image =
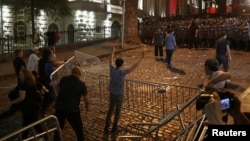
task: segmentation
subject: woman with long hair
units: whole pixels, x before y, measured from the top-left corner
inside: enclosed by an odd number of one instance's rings
[[[21,81],[18,85],[19,92],[19,96],[15,99],[11,101],[11,105],[19,103],[21,105],[20,109],[22,114],[23,122],[23,126],[26,126],[30,124],[39,120],[41,113],[40,115],[41,103],[41,97],[37,91],[36,79],[35,78],[33,74],[29,70],[25,69],[22,69],[20,73],[20,77]],[[23,139],[27,138],[28,136],[28,131],[27,131],[23,133]],[[38,126],[37,128],[36,126],[36,130],[40,132],[42,131],[42,128]]]

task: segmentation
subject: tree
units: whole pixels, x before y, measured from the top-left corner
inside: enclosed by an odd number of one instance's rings
[[[129,43],[137,44],[141,43],[138,32],[138,0],[126,0],[125,3],[126,3],[125,8],[125,27],[124,42]]]

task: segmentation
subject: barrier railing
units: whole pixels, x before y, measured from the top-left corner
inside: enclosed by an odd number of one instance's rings
[[[54,133],[57,132],[57,134],[59,141],[62,141],[63,139],[60,127],[58,121],[56,117],[52,115],[51,115],[42,119],[27,126],[6,136],[2,138],[0,138],[0,141],[6,141],[13,140],[13,141],[17,140],[26,141],[35,140],[46,137],[49,141],[49,139],[54,137]],[[22,138],[22,136],[23,132],[27,132],[25,131],[29,131],[29,137],[25,139]],[[38,133],[35,129],[37,126],[41,126],[43,129],[43,131]]]
[[[98,87],[97,81],[98,79],[98,75],[103,72],[103,68],[100,60],[98,57],[87,54],[82,52],[76,51],[75,50],[75,55],[70,58],[67,60],[65,60],[65,63],[60,66],[55,70],[51,73],[50,78],[51,81],[55,92],[57,95],[58,91],[58,87],[57,85],[62,77],[67,76],[71,74],[71,69],[75,66],[79,66],[81,69],[83,73],[82,79],[84,82],[87,76],[88,81],[91,77],[92,79],[91,82],[95,81],[95,82]],[[89,84],[91,83],[86,83]],[[90,77],[88,77],[89,75]],[[97,77],[95,77],[96,75]]]
[[[58,84],[60,79],[64,76],[66,76],[70,74],[71,74],[71,70],[72,66],[77,65],[79,66],[78,62],[75,57],[76,56],[72,56],[72,57],[68,59],[65,63],[61,65],[52,72],[50,76],[50,79],[52,83],[55,94],[59,93],[58,92],[57,84]]]
[[[198,122],[203,123],[199,120],[202,116],[202,112],[196,110],[195,106],[195,102],[200,93],[199,88],[194,88],[182,86],[173,85],[161,83],[155,83],[143,81],[135,80],[126,80],[125,84],[124,107],[123,105],[124,110],[131,112],[129,115],[137,114],[139,119],[134,119],[134,121],[130,121],[126,126],[123,133],[127,135],[118,137],[122,140],[130,138],[141,140],[159,139],[174,140],[188,134],[191,129],[195,128],[194,124]],[[99,77],[100,98],[100,102],[107,104],[109,99],[109,93],[108,89],[109,80],[109,76],[101,75]]]
[[[130,130],[136,129],[139,129],[147,127],[147,130],[144,131],[144,133],[134,135],[136,134],[134,133],[139,133],[134,131],[129,133],[128,135],[123,136],[119,136],[120,140],[134,139],[135,141],[146,140],[150,140],[148,141],[162,139],[174,141],[188,141],[201,140],[204,138],[206,131],[207,127],[202,125],[205,118],[205,114],[202,114],[202,112],[198,112],[200,116],[194,116],[195,119],[192,121],[188,121],[184,118],[188,115],[186,115],[185,112],[190,111],[190,106],[194,105],[194,104],[200,93],[197,93],[196,95],[191,98],[186,102],[179,106],[177,105],[175,110],[171,112],[166,116],[163,118],[158,121],[160,122],[154,122],[144,123],[146,122],[136,123],[133,122],[128,125],[133,127],[130,127]],[[161,136],[167,133],[168,134],[167,139]],[[171,127],[175,129],[173,131],[172,130],[166,127]],[[170,134],[174,131],[175,131],[174,134]]]
[[[125,82],[125,93],[124,108],[128,110],[134,111],[155,117],[159,118],[163,118],[176,108],[176,104],[180,104],[179,105],[184,103],[198,93],[199,89],[197,88],[186,87],[184,86],[173,85],[162,83],[154,83],[145,81],[133,80],[128,80],[128,78]],[[108,103],[109,97],[108,84],[109,86],[109,76],[101,75],[99,77],[100,99],[100,103]]]

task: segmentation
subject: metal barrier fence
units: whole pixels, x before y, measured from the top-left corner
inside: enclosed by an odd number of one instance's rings
[[[124,136],[119,136],[120,140],[126,140],[130,139],[137,140],[179,140],[185,138],[195,138],[200,136],[191,132],[200,130],[200,125],[197,129],[197,123],[202,123],[204,119],[201,111],[197,111],[195,102],[200,93],[199,88],[194,88],[182,86],[173,85],[161,83],[156,83],[134,80],[125,80],[125,87],[124,104],[123,108],[127,111],[123,113],[130,113],[129,116],[134,114],[138,114],[139,119],[132,119],[126,126],[123,132]],[[100,103],[108,103],[109,97],[108,87],[109,81],[109,76],[101,75],[99,77],[100,99]]]
[[[166,116],[172,111],[176,109],[176,105],[179,105],[184,103],[191,98],[197,94],[199,90],[198,88],[194,88],[182,86],[173,85],[162,83],[155,83],[143,81],[135,80],[126,80],[125,83],[125,93],[124,108],[128,110],[134,111],[155,117],[160,118],[162,118]],[[109,97],[108,84],[109,86],[109,76],[101,75],[99,77],[100,99],[100,103],[108,103]]]
[[[2,138],[0,138],[1,141],[35,141],[39,139],[44,138],[46,137],[48,140],[52,140],[54,136],[54,133],[57,132],[57,134],[59,141],[61,141],[63,140],[61,130],[58,121],[56,117],[52,115],[49,116],[44,118],[23,128],[17,131]],[[22,133],[28,131],[29,131],[29,137],[25,139],[22,138]],[[38,126],[42,127],[43,131],[38,133],[36,130],[36,129]]]
[[[51,73],[50,78],[50,79],[52,83],[55,94],[59,93],[58,92],[57,84],[58,84],[60,79],[64,76],[66,76],[70,74],[71,74],[71,70],[72,66],[79,66],[79,64],[75,57],[76,56],[73,56],[67,60],[64,64],[60,66],[55,70]]]
[[[139,133],[134,130],[133,129],[132,136],[130,131],[130,134],[123,136],[119,136],[119,137],[121,141],[129,139],[133,139],[136,141],[144,140],[148,141],[155,140],[159,140],[166,141],[164,140],[173,141],[192,141],[203,140],[206,134],[207,127],[205,126],[204,126],[203,122],[205,118],[205,114],[203,114],[200,110],[199,115],[196,119],[191,122],[186,122],[184,117],[186,116],[185,111],[189,111],[189,110],[192,106],[196,100],[200,93],[197,93],[197,94],[186,102],[179,106],[173,111],[163,118],[158,122],[144,123],[146,122],[136,123],[133,122],[128,125],[133,126],[129,128],[132,128],[139,129],[147,127],[147,130],[143,133],[135,135],[135,133]]]
[[[8,36],[4,38],[0,38],[0,53],[2,54],[6,54],[14,52],[14,50],[19,49],[21,49],[26,50],[31,49],[32,45],[32,38],[28,36],[23,38],[25,38],[25,40],[23,41],[19,41],[19,40],[14,38],[10,36]]]
[[[77,51],[75,51],[75,56],[73,56],[67,60],[66,59],[65,63],[60,66],[50,74],[50,79],[53,83],[53,87],[56,94],[58,93],[58,85],[59,81],[62,77],[67,76],[71,74],[71,70],[74,66],[78,66],[82,69],[83,75],[82,79],[84,82],[87,76],[88,82],[87,84],[89,84],[93,85],[94,82],[98,87],[97,82],[98,84],[98,76],[102,71],[103,73],[102,66],[102,65],[99,58],[95,56],[90,55]],[[89,87],[87,88],[92,88],[90,87]],[[91,77],[88,77],[89,76]]]

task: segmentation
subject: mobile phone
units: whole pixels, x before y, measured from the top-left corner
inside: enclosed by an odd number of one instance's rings
[[[226,110],[230,109],[231,105],[230,106],[231,102],[230,104],[230,98],[224,98],[226,99],[221,99],[220,104],[221,102],[221,110],[225,111]]]

